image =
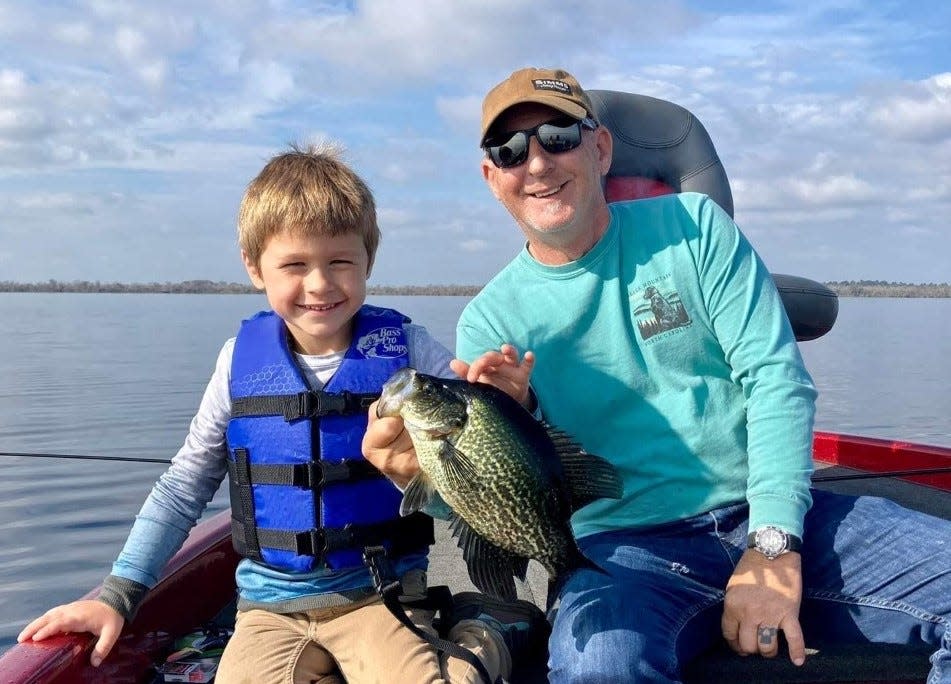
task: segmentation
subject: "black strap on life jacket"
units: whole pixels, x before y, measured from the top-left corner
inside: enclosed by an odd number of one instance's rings
[[[280,484],[316,489],[330,483],[382,478],[382,474],[368,462],[362,459],[354,459],[337,463],[318,461],[301,464],[251,464],[247,448],[234,449],[234,459],[228,462],[232,509],[232,531],[234,548],[243,555],[259,562],[263,562],[261,547],[290,551],[297,555],[313,556],[323,562],[327,553],[345,549],[361,549],[369,545],[378,545],[388,541],[394,557],[425,549],[435,543],[433,521],[429,516],[419,513],[371,524],[348,524],[341,527],[328,527],[300,530],[260,528],[255,525],[252,485]]]
[[[385,541],[389,542],[392,554],[398,557],[414,551],[423,550],[435,543],[432,518],[422,513],[416,513],[408,516],[372,524],[357,525],[350,523],[342,527],[328,527],[297,531],[263,528],[256,528],[257,557],[253,556],[251,546],[248,542],[245,525],[233,525],[233,534],[236,547],[246,549],[246,555],[260,561],[260,547],[290,551],[298,555],[312,556],[322,561],[327,553],[348,549],[359,549],[372,545],[380,545]]]
[[[235,449],[235,461],[228,461],[229,475],[242,486],[251,484],[286,485],[312,489],[330,483],[344,481],[354,481],[379,478],[383,477],[382,473],[366,460],[355,459],[338,462],[321,461],[293,464],[277,464],[249,463],[247,449]]]
[[[354,393],[346,391],[339,393],[330,393],[322,391],[308,391],[294,394],[239,397],[232,401],[232,418],[252,416],[282,415],[288,422],[301,418],[308,417],[312,418],[333,415],[342,415],[366,412],[372,402],[379,398],[379,393]]]
[[[476,670],[485,684],[501,684],[503,678],[492,679],[485,665],[475,653],[445,638],[445,634],[451,621],[452,603],[452,594],[447,586],[432,587],[427,589],[427,597],[423,600],[404,602],[400,600],[403,590],[401,583],[397,576],[383,546],[367,546],[363,552],[363,560],[369,571],[376,591],[381,597],[384,604],[395,618],[417,636],[425,641],[439,651],[464,660]],[[442,613],[442,625],[441,636],[435,636],[421,629],[411,621],[405,609],[406,605],[438,610]]]

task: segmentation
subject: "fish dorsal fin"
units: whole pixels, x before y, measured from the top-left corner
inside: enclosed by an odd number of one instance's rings
[[[465,453],[459,450],[447,439],[442,442],[439,455],[444,468],[448,482],[453,489],[459,489],[462,485],[470,483],[476,479],[477,473],[473,463]]]
[[[517,555],[498,546],[480,535],[474,530],[458,514],[452,514],[450,521],[450,530],[458,539],[458,545],[462,550],[470,579],[480,591],[508,602],[513,602],[518,598],[514,578],[524,581],[527,573],[528,559]]]
[[[424,471],[420,470],[413,478],[404,490],[399,512],[401,516],[406,516],[418,511],[431,502],[434,496],[435,489],[431,481]]]
[[[623,489],[620,477],[614,465],[601,457],[585,452],[582,447],[564,432],[546,423],[543,423],[554,445],[562,466],[564,476],[571,498],[571,508],[573,512],[600,498],[620,499],[623,493]]]

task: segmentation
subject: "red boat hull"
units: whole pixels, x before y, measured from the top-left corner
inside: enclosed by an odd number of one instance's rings
[[[154,674],[153,664],[161,661],[176,636],[187,633],[213,619],[235,596],[234,572],[239,560],[231,545],[229,512],[225,511],[196,526],[181,550],[170,562],[157,586],[150,592],[132,623],[126,627],[114,650],[98,669],[89,665],[89,656],[95,641],[90,635],[84,634],[55,637],[36,643],[17,644],[0,658],[0,681],[4,684],[55,684],[137,682],[151,682]],[[84,597],[91,598],[98,594],[98,587]]]

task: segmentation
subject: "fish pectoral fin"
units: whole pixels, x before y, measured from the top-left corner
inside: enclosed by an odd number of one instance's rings
[[[482,592],[503,600],[513,602],[518,598],[514,578],[525,580],[529,559],[515,554],[500,547],[476,532],[457,514],[453,513],[450,519],[450,530],[458,539],[458,545],[462,549],[469,576],[474,585]]]
[[[458,489],[461,485],[469,483],[476,479],[477,473],[473,463],[465,453],[457,449],[449,440],[444,440],[439,455],[444,467],[449,484],[454,489]]]
[[[418,511],[431,502],[435,493],[435,489],[430,479],[426,476],[424,472],[420,471],[410,482],[404,490],[399,512],[401,516],[406,516]]]
[[[614,465],[602,457],[585,452],[581,446],[565,433],[549,425],[544,424],[554,444],[561,463],[565,479],[571,498],[571,508],[573,512],[600,498],[620,499],[623,494],[623,486],[619,475]]]

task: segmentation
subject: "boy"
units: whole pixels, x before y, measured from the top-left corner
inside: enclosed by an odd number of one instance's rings
[[[464,660],[442,656],[395,619],[376,595],[361,556],[363,547],[388,542],[395,570],[402,579],[405,596],[424,596],[428,547],[432,542],[432,521],[424,516],[398,517],[400,492],[361,458],[360,447],[367,423],[367,409],[385,380],[397,369],[410,364],[426,373],[452,378],[450,352],[398,312],[365,305],[366,285],[380,237],[372,194],[362,180],[329,148],[293,149],[273,158],[247,188],[240,207],[238,235],[242,258],[252,283],[265,292],[270,309],[243,322],[238,335],[225,343],[185,442],[148,497],[98,599],[57,606],[25,627],[17,641],[38,640],[63,632],[86,631],[99,635],[90,660],[96,667],[107,656],[123,628],[226,476],[230,475],[233,539],[242,559],[236,573],[239,598],[235,632],[222,657],[216,681],[228,682],[378,682],[477,682],[480,675]],[[519,624],[503,625],[471,604],[455,611],[464,618],[451,627],[448,638],[478,655],[493,678],[510,676],[511,656],[505,640],[518,635]],[[432,633],[432,611],[407,608],[413,623]]]

